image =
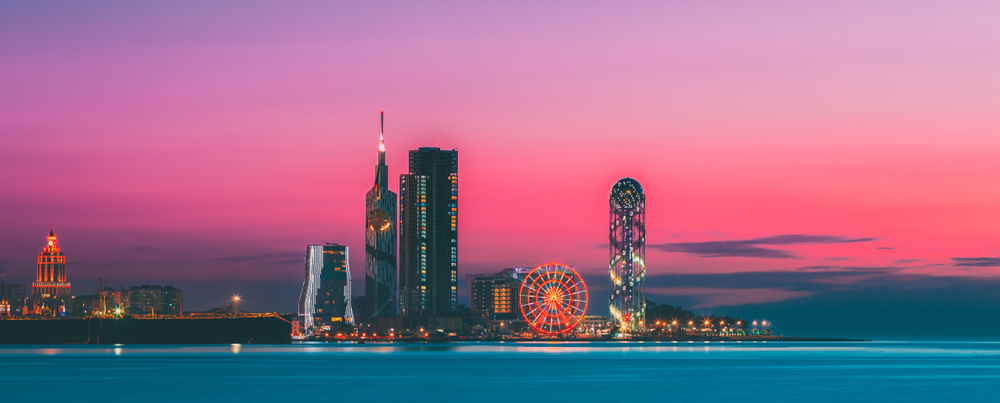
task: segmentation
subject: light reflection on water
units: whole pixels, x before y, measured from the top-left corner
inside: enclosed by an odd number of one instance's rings
[[[286,345],[260,345],[244,344],[218,345],[130,345],[116,344],[113,348],[97,345],[38,346],[0,345],[0,356],[22,355],[26,356],[41,355],[51,356],[56,355],[134,354],[145,355],[199,355],[224,353],[239,354],[310,354],[345,353],[354,354],[377,353],[440,352],[497,354],[515,353],[528,354],[609,354],[683,352],[698,352],[766,354],[799,352],[804,353],[823,353],[916,356],[971,355],[1000,356],[1000,342],[844,342],[840,343],[774,342],[768,345],[735,345],[716,342],[694,346],[679,346],[675,340],[670,348],[657,342],[611,343],[589,342],[570,342],[560,343],[532,342],[493,342],[411,343],[404,342],[359,344],[347,342],[333,344],[329,343],[303,342]]]
[[[56,400],[105,402],[108,384],[115,384],[115,393],[131,396],[148,396],[155,389],[157,401],[270,401],[307,400],[439,402],[443,400],[518,401],[525,397],[557,401],[659,401],[669,395],[670,400],[756,399],[765,396],[772,401],[953,401],[957,400],[986,401],[995,397],[994,385],[1000,374],[1000,343],[993,341],[779,342],[763,343],[639,342],[561,342],[388,343],[298,343],[287,345],[224,345],[0,346],[0,377],[5,383],[4,401],[24,401],[45,389],[47,397]],[[51,379],[59,379],[60,388],[51,388]]]

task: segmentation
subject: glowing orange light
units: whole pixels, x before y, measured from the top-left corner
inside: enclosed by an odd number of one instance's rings
[[[586,310],[587,302],[587,290],[582,278],[570,266],[554,263],[549,263],[537,267],[524,278],[519,291],[519,303],[529,325],[542,334],[553,335],[572,331],[581,321]]]
[[[550,289],[546,291],[544,299],[547,308],[553,310],[558,309],[561,304],[563,298],[563,294],[560,290],[554,289]]]

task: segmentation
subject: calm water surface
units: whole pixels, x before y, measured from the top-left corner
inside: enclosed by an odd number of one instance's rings
[[[968,341],[901,341],[877,342],[811,343],[802,342],[736,343],[639,342],[627,343],[530,343],[364,344],[310,343],[287,345],[167,346],[0,346],[0,378],[3,384],[2,401],[18,402],[38,400],[88,402],[128,401],[265,402],[306,401],[483,402],[560,401],[647,402],[664,401],[699,402],[723,399],[762,399],[766,401],[874,401],[885,402],[936,401],[1000,401],[1000,342]]]

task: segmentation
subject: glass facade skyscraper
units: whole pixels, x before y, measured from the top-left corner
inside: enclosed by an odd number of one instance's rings
[[[380,131],[380,138],[378,148],[378,164],[376,168],[375,182],[373,187],[366,195],[366,275],[365,281],[366,301],[372,304],[371,311],[377,317],[393,317],[397,315],[397,236],[396,219],[397,195],[388,189],[388,173],[385,161],[385,148],[383,135]],[[384,110],[381,115],[384,128]]]
[[[400,283],[401,313],[405,316],[449,316],[457,310],[458,261],[458,154],[457,150],[442,150],[431,146],[409,151],[409,173],[400,176]]]
[[[307,331],[326,327],[341,323],[354,324],[354,317],[351,305],[351,287],[349,265],[349,251],[347,246],[328,243],[324,245],[308,245],[306,252],[304,284],[300,296],[298,312],[301,323]]]

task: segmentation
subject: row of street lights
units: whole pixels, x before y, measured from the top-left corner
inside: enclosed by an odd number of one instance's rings
[[[736,322],[734,327],[726,327],[726,321],[720,321],[718,327],[721,333],[726,333],[731,334],[740,332],[743,325],[741,320]],[[660,328],[665,327],[672,331],[681,330],[678,326],[678,320],[669,321],[663,320],[658,320],[654,323],[654,327]],[[771,322],[765,320],[759,322],[755,320],[752,323],[753,329],[757,330],[758,324],[762,327],[767,327],[771,325]],[[707,319],[703,323],[703,330],[708,328],[710,332],[713,328],[713,322]],[[689,320],[687,330],[695,329],[695,320]]]

